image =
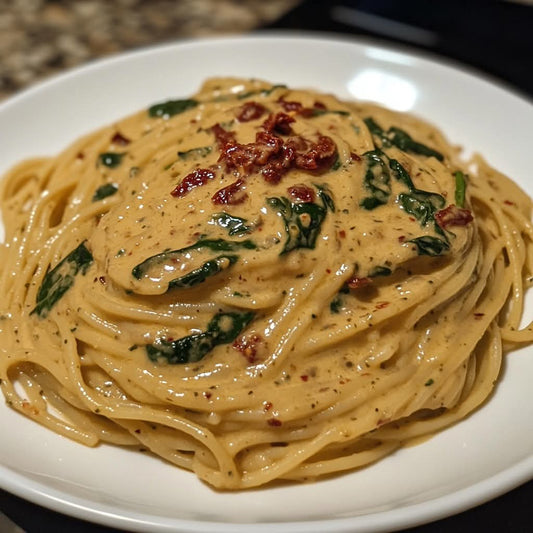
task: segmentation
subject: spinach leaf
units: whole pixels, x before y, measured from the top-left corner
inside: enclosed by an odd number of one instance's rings
[[[385,156],[381,150],[373,150],[362,154],[367,163],[367,168],[364,179],[364,185],[371,195],[364,198],[360,201],[360,206],[367,210],[372,210],[381,205],[386,204],[391,193],[390,178],[390,173],[385,161]]]
[[[177,250],[165,251],[150,257],[137,265],[132,270],[132,275],[137,279],[141,279],[151,267],[167,262],[173,261],[180,256],[190,251],[205,248],[215,252],[220,252],[235,251],[241,249],[255,249],[256,245],[251,240],[237,241],[229,241],[222,239],[202,239],[189,246]]]
[[[419,221],[422,226],[426,226],[429,222],[434,222],[434,214],[445,205],[445,201],[444,197],[436,193],[432,193],[425,191],[415,189],[408,193],[400,193],[398,199],[400,204],[406,212],[414,216]]]
[[[344,304],[343,298],[342,297],[340,293],[330,302],[330,312],[333,314],[339,314]]]
[[[186,160],[192,157],[204,157],[211,153],[213,147],[209,146],[204,146],[206,147],[201,147],[195,148],[185,151],[178,151],[177,154],[180,159]]]
[[[118,190],[118,185],[112,183],[108,183],[101,186],[97,189],[93,195],[92,200],[93,202],[98,201],[110,196],[114,195]]]
[[[41,318],[45,318],[51,309],[68,290],[73,285],[76,275],[80,272],[84,275],[94,259],[83,241],[79,246],[72,251],[44,276],[43,281],[36,297],[36,305],[30,314],[36,314]]]
[[[371,134],[380,138],[382,142],[383,147],[390,147],[391,145],[390,141],[383,130],[371,117],[366,117],[363,121],[369,130]]]
[[[312,108],[310,111],[312,117],[321,116],[328,114],[336,114],[342,116],[350,116],[350,112],[342,110],[332,110],[326,109]]]
[[[414,140],[408,133],[401,129],[396,127],[392,127],[386,132],[370,117],[366,117],[364,121],[370,132],[374,135],[380,138],[384,147],[389,147],[393,145],[406,152],[410,152],[429,157],[432,156],[436,158],[440,161],[444,160],[443,154],[425,145]]]
[[[410,176],[403,166],[395,159],[389,159],[389,168],[393,171],[395,178],[399,181],[403,183],[411,190],[415,189],[414,183],[412,181]]]
[[[197,285],[205,281],[209,277],[211,277],[221,272],[236,263],[238,259],[238,255],[220,255],[213,259],[207,261],[199,267],[184,275],[178,278],[171,280],[168,285],[168,290],[176,288],[189,288]]]
[[[464,173],[461,171],[457,171],[454,173],[455,181],[455,202],[458,207],[463,208],[465,204],[466,186],[466,181]]]
[[[323,206],[326,210],[328,209],[332,212],[336,211],[335,205],[329,189],[325,184],[320,185],[314,184],[318,191],[318,195],[322,202]]]
[[[179,114],[198,105],[197,101],[193,99],[183,99],[179,100],[171,100],[151,106],[148,110],[149,117],[157,117],[168,118],[175,115]]]
[[[287,85],[281,84],[275,84],[269,88],[256,91],[251,91],[237,94],[237,99],[243,99],[247,98],[251,96],[259,95],[263,96],[267,96],[269,95],[277,89],[282,88],[287,88]]]
[[[373,267],[369,272],[368,276],[371,277],[388,276],[392,274],[392,270],[390,268],[383,266],[378,266],[380,265]]]
[[[445,254],[449,249],[449,244],[443,240],[435,237],[427,236],[422,236],[405,242],[413,242],[417,246],[418,255],[439,256]]]
[[[185,364],[199,361],[216,346],[233,342],[252,320],[255,315],[251,312],[229,312],[216,314],[208,324],[206,331],[184,337],[174,341],[160,339],[153,343],[145,346],[149,359],[156,362],[160,359],[164,359],[170,364]]]
[[[221,227],[227,230],[229,236],[233,236],[240,235],[250,232],[252,229],[252,227],[246,225],[247,221],[246,219],[234,216],[224,212],[213,214],[212,218],[211,220]]]
[[[396,127],[391,127],[388,132],[391,143],[406,152],[411,152],[429,157],[432,156],[440,161],[444,160],[443,154],[427,146],[412,139],[412,138],[408,133],[401,129]]]
[[[286,241],[280,255],[287,253],[295,249],[302,248],[313,249],[321,229],[322,224],[327,212],[326,208],[313,203],[292,203],[285,197],[274,197],[272,198],[267,198],[268,205],[278,212],[283,219],[286,233]]]
[[[99,163],[110,168],[115,168],[120,165],[121,161],[125,154],[126,153],[119,153],[108,152],[99,154],[98,159]]]

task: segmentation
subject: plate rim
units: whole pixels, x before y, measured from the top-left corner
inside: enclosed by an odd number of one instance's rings
[[[419,503],[409,505],[396,509],[344,518],[335,518],[324,520],[300,521],[289,522],[285,521],[264,523],[248,522],[231,523],[216,521],[205,521],[159,517],[159,521],[155,521],[153,516],[139,513],[137,517],[120,515],[106,504],[99,504],[99,510],[77,501],[79,497],[64,499],[65,493],[32,480],[31,484],[35,486],[28,490],[21,482],[25,481],[24,476],[0,464],[0,477],[4,480],[2,488],[21,498],[59,513],[110,527],[129,528],[133,531],[144,531],[146,526],[155,527],[159,531],[179,531],[183,533],[244,533],[254,526],[254,531],[271,532],[273,527],[279,533],[350,533],[356,524],[358,533],[386,531],[394,531],[409,527],[415,527],[457,514],[481,505],[530,481],[533,477],[533,455],[509,468],[458,491]],[[9,484],[9,478],[4,477],[7,470],[16,481]],[[426,508],[438,506],[439,512]],[[390,517],[395,518],[392,528]],[[499,489],[494,490],[495,482]]]

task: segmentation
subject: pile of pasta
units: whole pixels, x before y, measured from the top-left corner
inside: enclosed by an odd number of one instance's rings
[[[503,351],[533,341],[531,327],[520,327],[525,293],[532,276],[531,200],[517,185],[476,156],[465,165],[455,148],[432,126],[415,117],[368,104],[341,101],[331,95],[253,80],[211,79],[191,98],[161,102],[78,140],[57,157],[32,159],[16,165],[1,182],[0,203],[6,235],[0,251],[0,374],[2,394],[11,407],[56,432],[91,447],[104,442],[151,452],[219,489],[246,489],[278,480],[309,480],[371,464],[402,446],[458,422],[487,400],[500,374]]]

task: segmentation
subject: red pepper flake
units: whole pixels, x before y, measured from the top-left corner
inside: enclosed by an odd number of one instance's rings
[[[104,285],[106,284],[106,280],[105,276],[101,276],[97,279],[99,279],[100,283]]]
[[[242,188],[245,184],[242,179],[238,179],[238,180],[231,184],[217,191],[212,197],[212,202],[216,205],[237,205],[242,203],[246,200],[248,196],[246,192]]]
[[[348,287],[351,289],[358,289],[366,286],[372,283],[372,279],[368,277],[360,277],[354,276],[347,281]]]
[[[331,269],[329,268],[328,268],[325,270],[327,274],[330,274],[331,273]]]
[[[402,243],[406,240],[406,238],[403,234],[402,236],[399,236],[398,239],[399,242]]]
[[[125,146],[129,144],[130,144],[131,140],[128,138],[124,136],[119,132],[116,132],[113,136],[111,140],[112,144],[119,146]]]
[[[384,301],[382,302],[378,302],[376,305],[376,309],[382,309],[387,307],[390,303],[391,302]]]
[[[282,423],[279,419],[275,418],[270,418],[272,419],[267,420],[268,425],[275,427],[278,427],[282,425]]]
[[[206,184],[209,180],[214,178],[215,174],[212,170],[206,169],[196,169],[185,177],[181,182],[170,194],[174,197],[182,197],[189,193],[193,189]]]
[[[362,161],[362,159],[359,155],[354,152],[351,152],[350,155],[350,157],[352,161],[356,161],[358,162]]]
[[[236,115],[239,122],[246,122],[260,118],[267,110],[264,106],[256,102],[251,101],[246,103],[238,109],[237,115]]]
[[[254,363],[256,359],[258,349],[258,345],[264,341],[260,335],[254,333],[250,335],[246,336],[242,336],[234,341],[232,347],[236,350],[242,353],[249,363]]]
[[[485,313],[474,313],[474,316],[476,320],[480,320],[481,318],[485,316]]]
[[[208,391],[206,392],[203,393],[203,394],[206,399],[210,399],[212,395],[212,393]]]
[[[314,202],[315,198],[315,190],[303,184],[298,184],[288,188],[287,190],[290,196],[295,200],[300,203],[310,203]]]
[[[438,225],[443,229],[447,228],[449,226],[465,226],[474,220],[472,214],[469,210],[460,208],[453,204],[440,211],[435,214],[435,219]]]
[[[301,375],[300,377],[302,381],[307,382],[309,378],[309,376],[307,375]]]
[[[85,158],[85,154],[82,152],[78,152],[76,156],[76,159],[83,160]]]
[[[264,411],[266,412],[270,410],[273,406],[274,405],[270,402],[264,402]]]
[[[343,239],[346,238],[346,231],[344,230],[340,230],[338,233],[339,238]]]
[[[508,200],[504,200],[504,204],[512,206],[516,205],[515,202]]]

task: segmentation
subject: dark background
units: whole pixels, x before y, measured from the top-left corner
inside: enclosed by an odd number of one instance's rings
[[[358,36],[378,38],[391,45],[398,43],[458,61],[490,76],[530,99],[533,95],[533,3],[487,0],[458,0],[436,1],[414,0],[338,0],[308,0],[300,3],[280,19],[262,27],[266,29],[280,29],[334,32]],[[510,532],[517,533],[533,531],[533,481],[524,485],[490,502],[455,516],[404,531],[412,533]],[[0,509],[28,532],[53,532],[74,531],[82,533],[111,533],[115,530],[80,521],[42,508],[2,491],[0,495]],[[533,432],[533,421],[524,421],[530,424]],[[490,116],[486,125],[490,127]]]

